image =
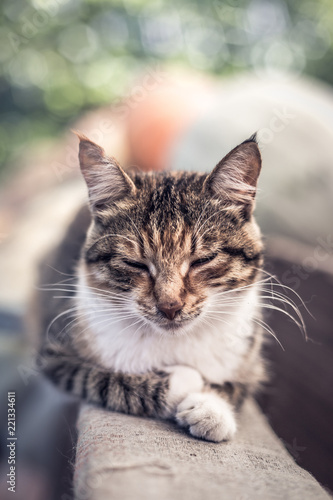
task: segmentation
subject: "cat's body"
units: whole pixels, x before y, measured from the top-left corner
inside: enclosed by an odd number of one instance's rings
[[[236,429],[234,410],[248,393],[252,393],[264,377],[263,363],[260,351],[262,342],[258,282],[262,260],[262,246],[259,232],[252,215],[255,188],[261,165],[257,144],[253,138],[237,147],[223,159],[210,175],[185,173],[125,174],[114,160],[106,157],[102,149],[81,136],[80,149],[80,165],[89,189],[91,215],[84,208],[69,230],[60,247],[54,254],[42,279],[49,289],[41,299],[41,330],[45,332],[39,361],[46,374],[62,388],[92,402],[117,411],[148,416],[175,417],[180,425],[188,427],[193,435],[216,441],[231,438]],[[66,275],[58,276],[57,269]]]

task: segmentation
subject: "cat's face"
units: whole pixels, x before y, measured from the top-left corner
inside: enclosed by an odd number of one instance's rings
[[[102,150],[82,137],[80,147],[80,164],[88,186],[92,211],[94,220],[88,234],[82,261],[82,268],[88,285],[94,290],[104,291],[104,297],[120,311],[138,316],[160,331],[172,333],[186,331],[198,318],[203,317],[207,308],[222,291],[235,289],[249,285],[254,282],[261,264],[261,254],[262,248],[259,231],[252,217],[252,207],[256,181],[260,170],[260,156],[255,141],[247,142],[237,148],[222,161],[210,175],[185,173],[125,174],[113,159],[106,158]],[[242,179],[239,170],[241,162],[244,166]]]

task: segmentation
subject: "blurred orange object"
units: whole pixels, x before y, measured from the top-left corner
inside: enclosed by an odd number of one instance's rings
[[[166,82],[162,82],[146,95],[144,99],[133,107],[129,113],[128,124],[129,155],[131,163],[145,170],[164,170],[168,168],[168,158],[172,145],[179,137],[212,102],[214,85],[209,79],[183,77],[177,78],[168,78]]]

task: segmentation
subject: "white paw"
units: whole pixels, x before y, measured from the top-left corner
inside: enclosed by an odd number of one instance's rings
[[[162,369],[170,374],[169,385],[169,391],[167,396],[168,412],[168,416],[174,416],[176,411],[177,405],[192,392],[199,392],[203,390],[204,382],[200,373],[194,369],[186,366],[177,365]]]
[[[191,434],[196,437],[202,438],[209,441],[218,442],[232,438],[236,431],[236,423],[232,408],[230,404],[214,393],[194,393],[186,397],[178,406],[176,414],[176,420],[181,426],[188,427]]]

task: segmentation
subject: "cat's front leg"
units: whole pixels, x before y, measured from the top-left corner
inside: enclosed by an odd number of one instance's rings
[[[216,393],[207,391],[207,392],[192,393],[185,398],[177,407],[176,418],[178,424],[189,429],[189,431],[193,436],[204,439],[209,441],[218,442],[231,439],[235,434],[237,427],[233,406],[231,404]]]
[[[222,385],[213,384],[205,388],[205,392],[193,393],[187,396],[178,406],[176,414],[176,420],[182,426],[187,427],[193,436],[216,442],[231,439],[235,433],[237,428],[235,416],[236,411],[240,408],[249,391],[249,387],[245,384],[238,382],[226,382]]]
[[[167,407],[165,413],[165,417],[175,417],[177,412],[178,405],[188,396],[193,393],[200,393],[204,388],[204,381],[200,373],[196,370],[190,367],[181,365],[177,365],[164,368],[162,370],[169,374],[168,392],[166,397],[167,401]]]

